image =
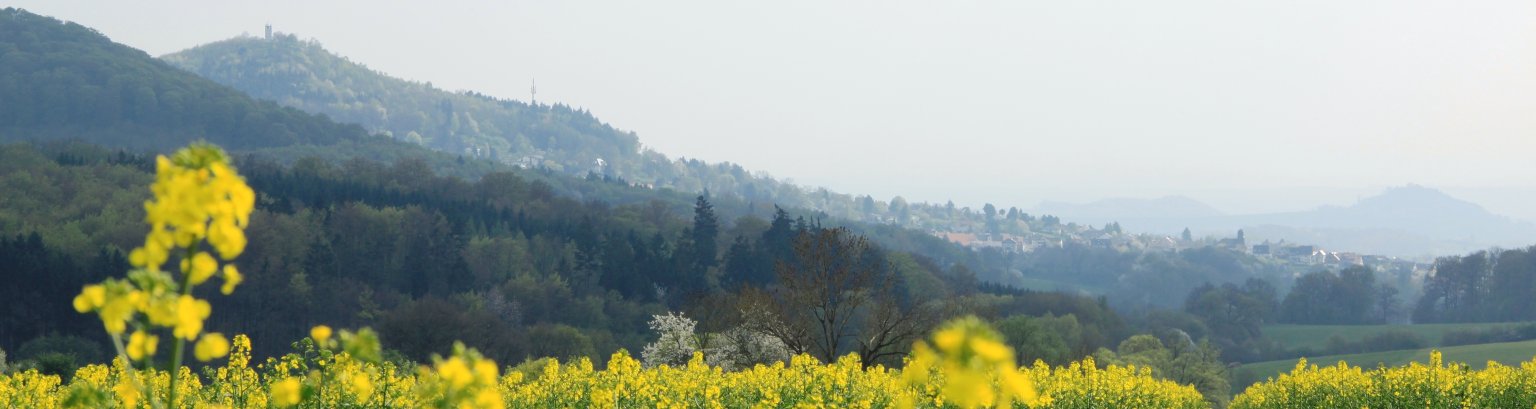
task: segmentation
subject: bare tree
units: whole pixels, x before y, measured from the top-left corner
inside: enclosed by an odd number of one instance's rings
[[[809,352],[827,363],[835,360],[840,354],[843,341],[856,331],[855,322],[856,314],[869,300],[868,290],[880,280],[878,268],[863,259],[870,246],[866,238],[851,234],[844,228],[810,230],[797,237],[793,244],[794,259],[776,263],[775,270],[782,291],[775,299],[787,304],[780,310],[790,315],[785,317],[793,324],[807,325]]]
[[[788,306],[776,300],[774,294],[762,289],[746,288],[738,298],[742,315],[742,323],[743,327],[779,340],[783,343],[790,354],[795,355],[809,353],[809,331],[804,325],[793,325],[785,319]]]
[[[739,303],[734,295],[722,292],[710,292],[692,295],[684,302],[683,309],[689,316],[696,320],[699,332],[695,339],[700,350],[710,350],[716,346],[711,343],[715,340],[708,334],[718,334],[727,332],[742,322],[741,312],[737,308]]]
[[[928,313],[897,295],[895,277],[866,239],[843,228],[809,230],[801,233],[793,242],[793,258],[775,263],[777,283],[764,290],[748,290],[741,295],[743,319],[753,330],[778,339],[793,353],[806,353],[829,363],[848,351],[860,353],[866,368],[883,359],[904,354],[907,343],[918,337],[932,325]]]
[[[859,338],[858,351],[866,370],[873,365],[888,361],[893,365],[908,352],[913,342],[920,338],[946,316],[950,315],[945,305],[937,302],[926,305],[908,305],[892,290],[892,286],[887,286],[873,301],[864,319],[864,324]]]

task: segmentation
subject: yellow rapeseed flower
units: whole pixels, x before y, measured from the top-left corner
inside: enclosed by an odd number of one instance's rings
[[[104,305],[106,301],[106,290],[104,286],[100,285],[87,285],[82,290],[81,294],[74,298],[73,305],[77,312],[84,313],[92,311]]]
[[[438,376],[448,381],[453,388],[461,389],[466,387],[474,381],[474,377],[465,361],[458,357],[453,357],[447,359],[437,366],[437,370]]]
[[[230,295],[236,287],[243,281],[243,277],[237,269],[234,264],[226,264],[223,268],[223,279],[224,283],[221,287],[221,293],[225,295]]]
[[[220,333],[209,333],[202,336],[195,346],[194,353],[197,360],[205,362],[226,356],[229,352],[230,348],[230,344],[226,338]]]
[[[329,326],[322,325],[314,326],[310,333],[313,340],[323,343],[330,338],[332,334],[332,330]]]
[[[188,276],[190,284],[195,285],[199,285],[205,282],[215,274],[218,270],[218,264],[216,260],[206,252],[197,252],[190,261],[183,261],[182,271]]]
[[[173,335],[189,341],[195,339],[202,329],[204,320],[211,314],[211,307],[207,301],[196,299],[189,295],[183,295],[178,298],[175,309],[176,313],[176,320]]]
[[[157,348],[158,337],[153,335],[147,334],[141,330],[133,332],[130,336],[128,344],[126,347],[126,352],[130,359],[137,361],[154,355]]]
[[[372,382],[366,374],[355,374],[351,376],[351,381],[348,385],[351,392],[361,401],[365,401],[372,395],[374,388]]]
[[[123,406],[131,408],[137,407],[137,403],[141,397],[141,390],[124,376],[112,389],[123,403]]]
[[[929,373],[936,370],[944,379],[942,393],[945,400],[963,408],[990,407],[1011,407],[1013,401],[1018,400],[1031,405],[1037,402],[1038,396],[1030,377],[1018,375],[1015,364],[1013,351],[1001,342],[1001,336],[979,319],[974,317],[967,317],[949,322],[932,336],[932,347],[920,340],[914,347],[912,358],[905,369],[907,382],[915,386],[923,386],[929,382]]]
[[[293,406],[299,403],[302,396],[302,385],[298,379],[293,377],[287,377],[273,384],[271,389],[272,403],[280,407],[288,407]]]

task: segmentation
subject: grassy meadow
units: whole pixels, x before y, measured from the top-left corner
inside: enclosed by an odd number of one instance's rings
[[[1418,336],[1427,343],[1426,346],[1439,346],[1445,333],[1457,331],[1473,331],[1499,327],[1511,327],[1520,323],[1457,323],[1453,324],[1399,324],[1377,325],[1271,325],[1262,327],[1263,335],[1279,343],[1286,349],[1306,348],[1320,350],[1326,347],[1331,336],[1338,335],[1348,341],[1359,341],[1376,334],[1394,331],[1404,331]]]

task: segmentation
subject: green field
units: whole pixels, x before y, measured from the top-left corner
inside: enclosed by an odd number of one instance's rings
[[[1261,327],[1264,336],[1277,342],[1287,349],[1309,348],[1315,350],[1321,350],[1326,347],[1330,337],[1338,335],[1349,341],[1358,341],[1372,335],[1388,331],[1405,331],[1419,336],[1430,346],[1439,346],[1443,335],[1447,332],[1461,330],[1476,330],[1517,325],[1520,323],[1461,323],[1457,324],[1413,324],[1391,325],[1273,325]]]
[[[1481,369],[1491,360],[1502,364],[1516,366],[1523,362],[1531,361],[1536,355],[1536,340],[1515,342],[1482,344],[1439,348],[1443,355],[1444,361],[1465,363],[1475,369]],[[1381,365],[1402,365],[1412,362],[1428,362],[1432,348],[1415,350],[1406,350],[1314,357],[1308,357],[1309,364],[1321,365],[1332,365],[1344,360],[1350,365],[1369,369]],[[1260,362],[1241,365],[1233,370],[1235,380],[1233,392],[1239,392],[1255,381],[1260,381],[1293,370],[1298,360],[1294,359]]]

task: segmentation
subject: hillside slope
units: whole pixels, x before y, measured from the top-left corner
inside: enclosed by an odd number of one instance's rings
[[[15,140],[72,137],[120,146],[148,149],[162,149],[202,138],[237,150],[303,144],[325,145],[373,139],[362,127],[336,123],[319,116],[249,98],[241,92],[173,68],[133,48],[117,44],[89,28],[9,8],[0,12],[0,94],[0,138]]]
[[[564,105],[532,105],[523,101],[503,100],[471,92],[452,92],[389,76],[324,49],[320,44],[280,33],[270,38],[237,37],[200,46],[161,57],[168,63],[258,97],[288,106],[329,116],[339,121],[360,124],[375,132],[451,154],[489,159],[501,163],[548,169],[561,173],[579,175],[593,173],[688,192],[710,191],[715,194],[738,196],[747,201],[813,208],[839,216],[850,215],[852,199],[815,201],[799,188],[727,163],[710,164],[694,160],[674,160],[643,147],[635,133],[619,130],[599,120],[589,112]]]

